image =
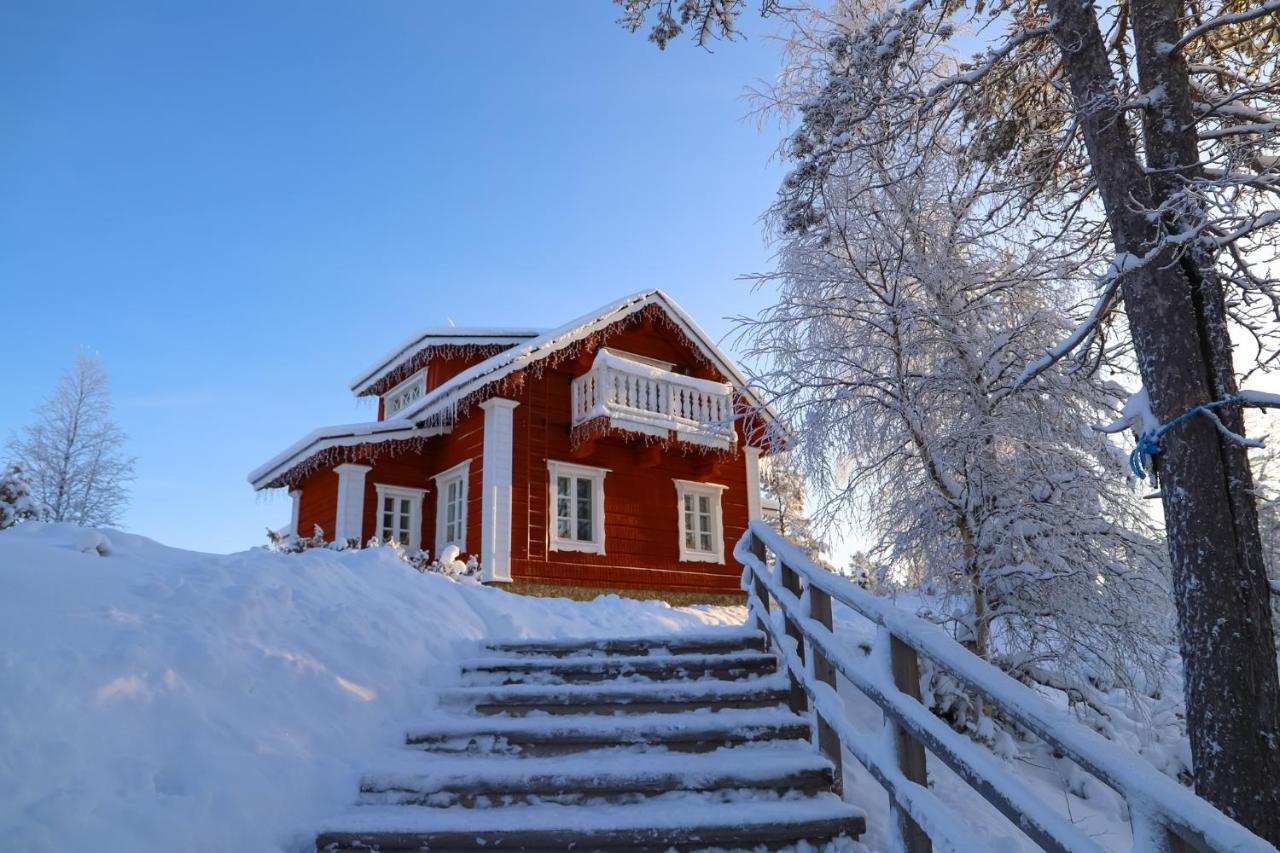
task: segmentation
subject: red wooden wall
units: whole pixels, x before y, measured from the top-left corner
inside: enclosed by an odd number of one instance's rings
[[[705,453],[647,446],[641,438],[607,435],[575,451],[570,445],[570,382],[589,368],[595,352],[585,352],[577,358],[530,378],[513,398],[521,404],[514,411],[514,463],[511,554],[513,579],[528,582],[611,588],[725,592],[737,592],[741,568],[732,558],[731,549],[745,529],[748,517],[746,470],[743,454]],[[366,477],[364,537],[376,533],[376,482],[429,489],[423,504],[422,546],[434,550],[436,495],[432,476],[470,458],[467,545],[472,554],[478,552],[480,540],[483,433],[483,412],[477,405],[461,418],[451,433],[432,440],[424,450],[380,457]],[[547,530],[550,505],[548,459],[610,469],[604,481],[605,551],[604,555],[548,550]],[[677,493],[674,478],[724,485],[721,507],[724,528],[725,564],[679,561]],[[607,336],[604,345],[675,363],[677,371],[712,379],[723,379],[697,361],[670,332],[643,321]],[[316,522],[332,537],[336,509],[337,477],[330,469],[313,474],[302,483],[299,532],[307,535]],[[432,388],[469,364],[459,358],[429,373]]]

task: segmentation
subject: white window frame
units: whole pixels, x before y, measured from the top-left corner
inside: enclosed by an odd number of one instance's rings
[[[426,368],[424,367],[395,386],[383,395],[383,406],[384,418],[393,418],[414,402],[421,399],[426,393]],[[417,385],[418,395],[407,401],[393,412],[391,403],[398,397],[413,389]]]
[[[675,479],[674,483],[677,495],[677,508],[679,559],[683,562],[697,562],[724,563],[724,528],[721,496],[728,487],[724,485]],[[709,497],[712,517],[712,546],[712,551],[692,550],[686,547],[686,528],[684,503],[686,495]]]
[[[436,528],[434,557],[438,559],[445,548],[450,544],[456,545],[461,553],[467,553],[467,533],[469,490],[469,467],[472,459],[468,459],[434,476],[436,487]],[[454,482],[460,482],[460,493],[461,509],[458,520],[460,525],[460,537],[454,540],[445,539],[447,515],[446,499],[449,485]]]
[[[409,528],[409,541],[399,543],[410,551],[417,551],[421,546],[422,511],[425,489],[375,483],[376,500],[375,523],[375,534],[381,542],[384,529],[383,517],[384,513],[384,499],[389,498],[398,501],[406,498],[410,501]]]
[[[552,460],[548,460],[549,480],[547,520],[547,538],[549,550],[605,554],[604,501],[604,480],[610,469],[586,466]],[[574,538],[566,539],[558,536],[557,489],[559,476],[590,479],[592,483],[592,541],[588,542]],[[576,530],[576,510],[571,519],[571,526]],[[576,500],[571,502],[571,507],[576,507]]]

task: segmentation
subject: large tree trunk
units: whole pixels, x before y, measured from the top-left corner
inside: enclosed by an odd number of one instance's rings
[[[1266,580],[1247,465],[1241,448],[1225,439],[1206,416],[1187,420],[1165,436],[1159,464],[1184,666],[1187,712],[1197,792],[1271,842],[1280,844],[1280,694]],[[1146,122],[1146,146],[1153,166],[1176,170],[1152,180],[1142,166],[1125,116],[1117,104],[1115,85],[1094,10],[1089,0],[1048,0],[1063,60],[1118,255],[1142,258],[1147,262],[1122,276],[1121,287],[1141,373],[1156,416],[1166,423],[1190,409],[1228,393],[1235,387],[1220,286],[1191,256],[1160,245],[1160,228],[1148,216],[1180,178],[1176,171],[1197,161],[1185,67],[1157,47],[1176,42],[1177,5],[1169,0],[1138,0],[1133,10],[1144,90],[1165,83],[1159,115]],[[1238,411],[1231,420],[1239,428]]]

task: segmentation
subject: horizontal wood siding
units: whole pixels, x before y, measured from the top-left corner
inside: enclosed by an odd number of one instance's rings
[[[739,451],[731,455],[649,446],[640,438],[609,435],[594,442],[586,452],[575,453],[570,446],[570,384],[573,377],[587,371],[596,352],[586,350],[576,358],[529,379],[517,397],[521,405],[516,409],[512,562],[514,579],[527,582],[608,588],[722,592],[737,592],[742,568],[730,554],[733,545],[745,530],[748,516],[745,459]],[[549,550],[547,536],[553,517],[547,459],[611,469],[604,482],[605,548],[604,555]],[[679,558],[679,526],[676,478],[727,486],[721,498],[726,563],[681,562]],[[665,331],[643,323],[607,336],[602,344],[676,364],[676,371],[711,379],[724,379],[703,367]]]
[[[431,439],[422,450],[381,457],[374,463],[366,478],[364,510],[364,536],[366,540],[378,532],[376,484],[426,489],[422,510],[421,546],[435,556],[435,530],[437,492],[433,477],[470,458],[468,493],[468,520],[467,543],[469,552],[477,552],[480,539],[480,482],[483,429],[483,412],[474,408],[460,419],[451,433]]]
[[[322,529],[326,539],[332,539],[336,526],[336,513],[338,476],[330,469],[323,469],[314,472],[303,479],[299,487],[302,492],[299,507],[298,530],[294,533],[301,538],[312,537],[316,524]]]
[[[570,382],[590,368],[595,346],[536,375],[530,374],[515,393],[512,508],[512,575],[516,581],[538,584],[621,589],[721,593],[738,592],[741,567],[732,557],[732,547],[746,529],[748,510],[744,454],[704,452],[678,444],[664,450],[637,437],[608,434],[575,451],[570,445]],[[484,411],[477,404],[460,417],[451,433],[431,439],[423,448],[380,458],[366,477],[364,537],[377,533],[376,483],[426,489],[421,536],[422,546],[434,552],[437,493],[433,477],[469,458],[467,551],[474,555],[481,551]],[[548,459],[610,469],[604,484],[605,555],[549,550],[547,534],[552,520]],[[724,564],[679,561],[679,523],[676,478],[725,486],[721,501],[725,555]],[[600,344],[676,364],[675,371],[708,379],[724,379],[696,358],[670,331],[646,320],[608,334]],[[304,480],[300,524],[305,534],[317,522],[332,536],[337,500],[337,475],[326,469]],[[429,380],[431,388],[474,363],[474,359],[440,359],[431,361]]]

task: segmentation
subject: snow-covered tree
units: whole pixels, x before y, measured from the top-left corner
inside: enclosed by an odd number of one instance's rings
[[[0,530],[13,526],[21,521],[36,518],[38,514],[38,505],[32,497],[30,484],[21,466],[17,464],[9,464],[0,476]]]
[[[1273,363],[1280,338],[1280,209],[1280,7],[1275,0],[1140,0],[1107,4],[1062,0],[959,0],[943,3],[841,0],[818,15],[762,0],[761,10],[797,16],[792,34],[801,51],[783,81],[784,94],[805,93],[801,128],[790,144],[794,167],[786,185],[788,227],[800,231],[822,220],[823,189],[832,170],[845,174],[859,151],[893,138],[901,143],[900,178],[927,146],[934,121],[954,121],[961,157],[980,178],[992,202],[1036,221],[1038,237],[1082,256],[1103,250],[1113,262],[1096,280],[1093,304],[1076,328],[1032,355],[1025,383],[1065,358],[1085,364],[1107,346],[1130,347],[1156,424],[1168,424],[1208,403],[1233,399],[1239,379],[1229,328],[1234,323],[1258,339],[1263,363]],[[1180,421],[1160,442],[1155,456],[1174,586],[1196,788],[1207,799],[1273,843],[1280,843],[1280,678],[1273,653],[1275,634],[1240,407],[1234,404]],[[659,45],[690,28],[699,42],[733,35],[746,0],[619,0],[631,30],[647,25]],[[884,177],[870,172],[863,181],[872,185]]]
[[[43,516],[48,521],[65,521],[88,526],[117,525],[128,501],[127,485],[132,479],[135,460],[123,453],[126,437],[113,420],[106,375],[98,359],[80,354],[71,369],[61,377],[57,389],[36,411],[36,420],[10,441],[9,451],[28,474],[34,498],[44,507]]]
[[[760,466],[760,484],[762,492],[778,504],[778,513],[773,525],[778,531],[804,550],[812,558],[820,562],[827,546],[814,531],[805,509],[806,488],[804,470],[786,453],[776,453],[762,459]]]
[[[1080,684],[1101,679],[1123,687],[1136,671],[1158,681],[1163,648],[1172,635],[1163,551],[1121,451],[1091,425],[1113,420],[1127,393],[1100,373],[1051,367],[1035,387],[1014,391],[1023,366],[1068,331],[1064,316],[1082,272],[1076,260],[1022,247],[1012,215],[986,206],[971,176],[962,173],[942,133],[907,175],[891,176],[886,169],[898,152],[870,150],[847,178],[832,174],[823,182],[821,214],[802,231],[785,227],[785,197],[779,209],[778,270],[761,278],[777,287],[777,304],[742,326],[757,380],[799,437],[794,449],[822,500],[815,509],[825,526],[854,519],[876,540],[875,554],[895,569],[946,594],[944,618],[962,642],[1021,677],[1034,677],[1051,664],[1055,680]],[[869,188],[865,176],[881,177]]]

